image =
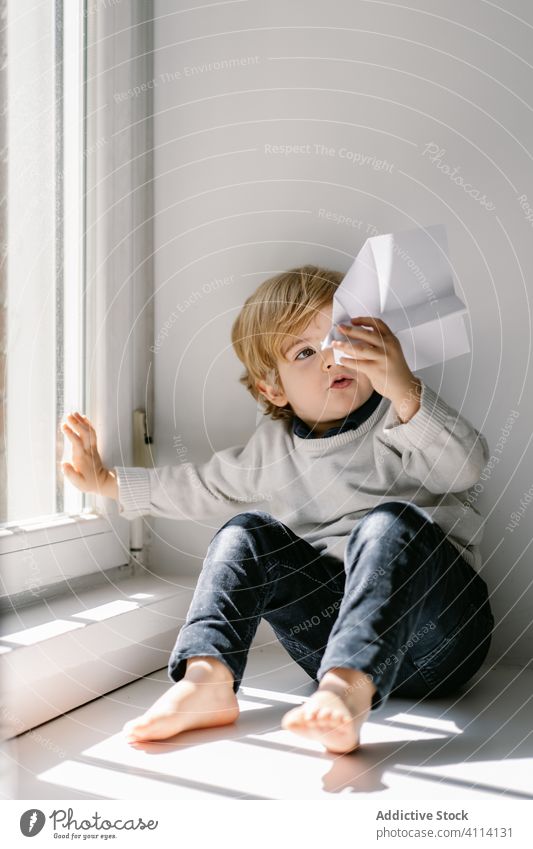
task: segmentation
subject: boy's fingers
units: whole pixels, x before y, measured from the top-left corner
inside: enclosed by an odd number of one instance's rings
[[[352,325],[357,325],[361,324],[374,327],[379,328],[385,333],[392,334],[392,332],[390,328],[382,319],[370,316],[358,316],[360,317],[351,318],[350,320]]]
[[[95,434],[95,431],[89,419],[85,416],[76,412],[76,422],[84,432],[91,434]]]
[[[75,470],[69,462],[63,462],[62,465],[65,476],[74,484],[77,485],[83,483],[83,477],[77,472]]]
[[[85,430],[86,430],[88,426],[86,422],[83,417],[80,416],[80,414],[76,414],[71,417],[75,420],[76,425]]]
[[[383,348],[385,343],[385,337],[381,334],[379,330],[375,331],[362,329],[363,328],[350,327],[346,325],[341,325],[341,332],[350,339],[354,339],[367,342],[369,345],[378,348]]]
[[[68,425],[64,424],[62,427],[69,436],[72,435],[75,447],[80,447],[83,451],[92,450],[96,448],[96,434],[94,430],[80,422],[75,422],[80,432],[79,434],[72,428]]]
[[[83,440],[70,426],[63,422],[62,428],[65,433],[72,439],[76,442],[83,444]]]
[[[88,417],[84,414],[82,414],[78,412],[76,412],[76,416],[81,420],[86,423],[90,423]]]
[[[75,428],[80,429],[81,427],[81,423],[74,415],[70,414],[67,417],[67,421],[68,425],[71,429]]]

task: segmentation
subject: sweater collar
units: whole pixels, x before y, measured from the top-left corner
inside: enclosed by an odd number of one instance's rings
[[[374,390],[371,396],[358,408],[350,412],[339,425],[328,429],[319,437],[313,436],[312,431],[295,413],[293,417],[293,434],[304,439],[323,439],[334,436],[349,430],[356,429],[372,415],[382,400],[383,396]]]

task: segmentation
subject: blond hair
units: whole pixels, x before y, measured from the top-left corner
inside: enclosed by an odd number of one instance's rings
[[[257,387],[257,381],[265,381],[280,386],[281,382],[276,361],[286,359],[282,349],[287,347],[288,340],[303,331],[321,308],[330,303],[338,286],[344,277],[343,273],[313,265],[304,265],[279,274],[264,281],[246,301],[233,325],[231,336],[233,348],[246,369],[239,380],[257,401],[263,403],[265,415],[270,415],[273,419],[293,417],[290,403],[280,408],[266,398]]]

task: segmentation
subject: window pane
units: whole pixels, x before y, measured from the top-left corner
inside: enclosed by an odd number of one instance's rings
[[[76,167],[72,163],[73,146],[81,144],[81,76],[75,76],[81,65],[81,9],[74,8],[75,27],[64,30],[63,3],[52,0],[7,0],[7,107],[4,122],[7,150],[7,260],[3,276],[7,331],[6,386],[1,400],[7,452],[1,484],[6,496],[0,521],[9,523],[83,508],[82,495],[64,486],[60,465],[64,452],[59,424],[66,410],[83,409],[81,339],[81,212],[82,205],[81,146],[76,150]],[[68,64],[72,73],[67,104],[64,97],[65,70]],[[63,248],[68,210],[69,249]],[[64,4],[67,8],[82,6],[76,2]]]

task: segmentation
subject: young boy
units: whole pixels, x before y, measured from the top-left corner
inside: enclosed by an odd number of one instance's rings
[[[116,498],[124,518],[148,515],[187,519],[228,519],[211,539],[185,623],[181,628],[167,668],[174,685],[142,715],[126,723],[123,730],[130,743],[167,738],[187,729],[233,723],[239,715],[237,696],[249,648],[262,616],[267,620],[291,657],[319,684],[315,694],[282,718],[282,727],[321,741],[329,752],[344,753],[358,749],[362,722],[393,693],[414,698],[451,693],[471,678],[487,655],[494,623],[485,582],[479,574],[482,519],[465,496],[477,481],[489,455],[484,437],[409,370],[398,339],[379,318],[353,317],[339,348],[353,356],[336,365],[332,348],[321,350],[320,343],[330,329],[334,291],[343,278],[341,274],[308,264],[266,280],[246,301],[232,329],[233,347],[246,369],[240,381],[265,408],[265,418],[245,445],[217,451],[207,462],[154,468],[102,467],[94,430],[87,418],[75,413],[63,427],[73,444],[73,465],[64,464],[65,474],[75,486]]]

